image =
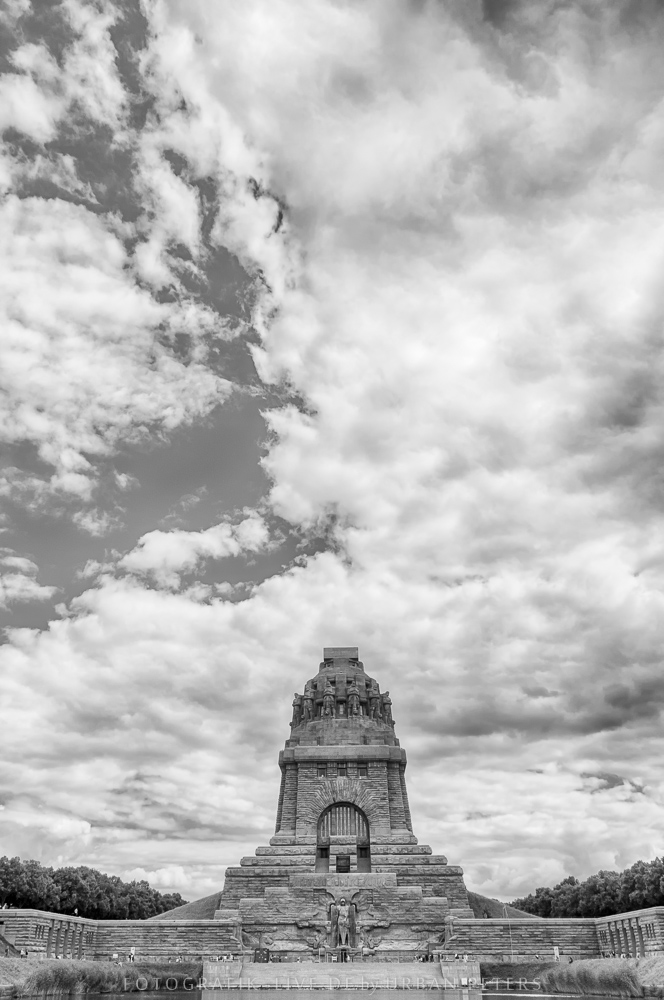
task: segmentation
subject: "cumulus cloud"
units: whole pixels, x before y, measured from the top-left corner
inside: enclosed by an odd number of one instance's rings
[[[134,574],[153,577],[159,585],[172,589],[179,588],[182,573],[194,571],[206,559],[219,559],[239,555],[242,551],[255,552],[265,547],[269,540],[269,532],[265,521],[257,514],[251,513],[236,525],[221,523],[199,532],[179,530],[162,531],[156,530],[148,533],[141,538],[137,546],[119,560],[118,566]]]
[[[148,871],[142,868],[135,868],[122,873],[123,880],[130,881],[148,881],[150,885],[165,891],[176,891],[187,888],[188,878],[187,874],[182,866],[172,866]]]
[[[162,166],[135,153],[140,142],[146,147],[150,128],[137,133],[132,111],[137,100],[150,98],[127,87],[128,66],[139,77],[129,42],[119,52],[115,43],[126,11],[105,3],[93,6],[67,0],[50,13],[55,39],[30,40],[30,5],[14,9],[16,47],[10,54],[11,71],[0,76],[3,173],[9,193],[2,206],[4,290],[0,304],[6,336],[4,340],[2,437],[7,444],[34,445],[41,460],[53,469],[46,491],[90,502],[99,477],[99,460],[141,436],[164,434],[202,417],[230,395],[231,384],[207,361],[211,343],[229,336],[227,319],[205,305],[197,291],[179,281],[184,262],[174,257],[166,265],[164,252],[178,242],[202,253],[196,189],[176,177],[164,159]],[[152,279],[144,264],[156,241],[161,253],[157,296],[144,283]],[[97,534],[105,515],[83,510],[78,513],[80,526]],[[101,156],[120,177],[102,176],[94,156]],[[26,491],[20,481],[12,496],[21,503]],[[140,158],[143,174],[132,167]]]
[[[159,112],[140,136],[138,167],[153,216],[136,259],[142,280],[157,289],[177,275],[167,253],[176,238],[186,247],[193,275],[204,257],[202,201],[191,194],[196,185],[211,184],[218,202],[208,221],[210,238],[234,249],[261,287],[254,358],[265,383],[290,385],[303,403],[265,408],[272,435],[264,466],[272,478],[271,509],[327,549],[268,579],[235,604],[196,584],[177,594],[182,576],[215,559],[265,546],[264,523],[254,517],[244,539],[227,521],[202,531],[147,531],[132,550],[103,564],[102,578],[42,634],[16,630],[2,658],[14,709],[5,739],[14,773],[51,808],[89,817],[92,841],[77,857],[107,857],[117,870],[186,868],[202,891],[212,891],[200,865],[226,863],[270,836],[277,796],[276,751],[285,737],[292,691],[315,671],[323,643],[357,641],[369,672],[391,690],[399,735],[410,756],[409,783],[418,835],[468,868],[471,886],[506,897],[573,873],[622,866],[658,852],[662,817],[660,652],[664,638],[660,467],[664,441],[661,321],[663,19],[657,4],[511,4],[499,17],[494,5],[370,2],[358,7],[316,0],[303,10],[288,0],[251,0],[221,13],[203,2],[169,0],[150,6],[151,35],[142,70]],[[141,361],[123,368],[127,345],[102,306],[93,346],[109,375],[111,404],[84,370],[56,443],[21,397],[9,415],[59,470],[59,488],[84,488],[91,453],[113,446],[115,429],[196,419],[220,389],[201,359],[184,369],[165,351],[146,372],[147,342],[166,312],[156,296],[126,281],[124,249],[85,217],[83,276],[111,288]],[[58,395],[14,361],[14,379],[60,414]],[[31,759],[58,761],[54,782],[31,777]],[[54,299],[71,337],[84,322]],[[76,233],[77,210],[54,208]],[[66,261],[69,251],[59,230],[51,239]],[[29,221],[30,203],[10,209]],[[620,774],[620,784],[587,777]]]
[[[44,43],[27,42],[18,45],[8,56],[13,72],[4,73],[0,79],[0,131],[12,129],[41,145],[55,138],[64,119],[85,116],[115,130],[123,125],[128,100],[115,66],[116,53],[109,34],[118,15],[107,3],[92,7],[75,0],[65,0],[57,13],[62,19],[64,31],[71,41],[58,61]],[[7,189],[18,180],[41,172],[64,181],[69,191],[81,188],[70,159],[55,153],[51,166],[40,153],[31,164],[4,145],[0,145],[0,187]],[[31,4],[11,3],[7,16],[14,38],[21,38],[20,19],[31,14]]]
[[[33,561],[25,557],[16,555],[9,549],[0,550],[0,607],[6,608],[12,604],[33,601],[42,601],[50,599],[57,591],[56,587],[39,584],[36,578],[38,567]]]
[[[89,498],[95,481],[90,457],[109,453],[119,440],[145,433],[151,427],[170,429],[204,414],[228,394],[230,386],[197,360],[188,365],[176,358],[155,336],[161,324],[174,329],[191,324],[177,309],[162,307],[127,276],[127,258],[122,244],[98,218],[83,208],[62,202],[8,197],[1,210],[4,233],[2,309],[4,329],[2,366],[5,391],[1,433],[5,441],[26,440],[35,443],[43,460],[54,467],[52,487]],[[39,286],[39,298],[29,291]]]
[[[81,528],[93,536],[102,536],[108,532],[111,528],[117,522],[108,512],[96,509],[75,512],[71,519]]]

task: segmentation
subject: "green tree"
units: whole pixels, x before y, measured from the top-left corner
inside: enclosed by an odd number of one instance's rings
[[[23,908],[28,907],[70,914],[77,910],[79,915],[95,919],[144,919],[187,903],[178,893],[163,895],[146,881],[124,883],[118,876],[111,876],[85,866],[60,868],[54,871],[33,860],[23,862],[20,858],[1,857],[0,862],[0,902],[6,902],[11,906]]]
[[[53,870],[42,866],[39,862],[32,860],[23,862],[17,857],[10,859],[4,856],[0,861],[0,884],[7,903],[11,906],[26,908],[35,908],[59,912],[59,890],[53,878]]]
[[[534,894],[515,900],[512,905],[527,912],[543,917],[592,917],[607,916],[642,908],[664,905],[664,858],[656,858],[651,862],[640,861],[621,872],[601,871],[580,882],[574,876],[569,876],[553,888],[539,887]]]

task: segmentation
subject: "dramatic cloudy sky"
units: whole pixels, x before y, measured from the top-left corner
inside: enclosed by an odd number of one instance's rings
[[[291,697],[316,670],[324,644],[358,644],[367,670],[391,691],[398,734],[409,755],[408,777],[417,835],[464,868],[471,888],[502,898],[662,853],[664,651],[664,8],[658,0],[72,0],[7,0],[2,17],[0,201],[0,436],[3,447],[0,601],[6,635],[0,658],[2,777],[0,851],[55,864],[86,864],[195,897],[220,888],[224,870],[272,834],[278,791],[277,754],[288,733]]]

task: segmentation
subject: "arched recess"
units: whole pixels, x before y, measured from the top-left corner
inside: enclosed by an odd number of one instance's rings
[[[371,872],[370,843],[370,825],[366,814],[353,802],[334,802],[321,812],[317,826],[317,838],[316,871],[330,871],[330,846],[338,836],[344,838],[347,843],[334,845],[340,849],[334,854],[335,870],[341,873],[350,871],[353,854],[356,858],[356,871],[361,872]]]
[[[297,836],[315,836],[319,819],[325,810],[336,803],[350,803],[356,805],[368,819],[373,836],[390,834],[389,813],[382,802],[368,786],[366,780],[343,778],[321,780],[319,786],[313,789],[307,789],[307,795],[297,801]]]

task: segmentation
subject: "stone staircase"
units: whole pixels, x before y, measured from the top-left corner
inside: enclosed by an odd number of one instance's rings
[[[205,962],[203,975],[206,989],[362,989],[432,989],[449,988],[466,989],[480,982],[479,963],[447,963],[391,962],[364,962],[318,963],[312,962],[290,963],[233,963],[233,970],[228,963]]]

